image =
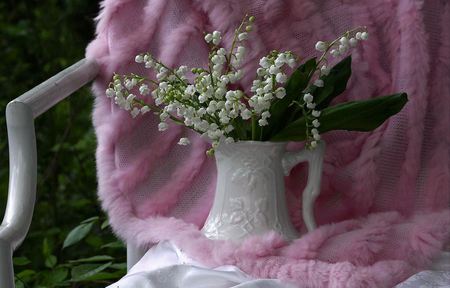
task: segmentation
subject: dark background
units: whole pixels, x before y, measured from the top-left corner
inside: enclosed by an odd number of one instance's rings
[[[35,120],[38,154],[38,168],[37,201],[31,228],[25,241],[15,253],[16,287],[101,287],[115,281],[125,273],[125,251],[122,244],[113,236],[107,224],[106,218],[99,206],[96,194],[95,149],[96,143],[91,121],[91,112],[93,99],[88,85]],[[8,102],[84,57],[85,47],[94,37],[95,26],[94,19],[98,13],[99,1],[78,0],[2,1],[0,3],[0,85],[1,89],[0,106],[0,206],[0,213],[2,217],[6,202],[9,170],[7,136],[5,117],[5,110]],[[65,240],[68,247],[62,248]]]

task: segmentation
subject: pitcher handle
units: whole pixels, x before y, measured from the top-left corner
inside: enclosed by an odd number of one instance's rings
[[[325,152],[325,145],[324,141],[319,141],[317,146],[315,149],[311,150],[305,148],[297,152],[286,152],[283,157],[282,162],[283,172],[287,177],[290,173],[291,169],[300,162],[308,161],[308,177],[307,184],[302,195],[302,210],[303,219],[308,231],[313,231],[316,227],[314,216],[314,204],[316,199],[320,193],[322,173],[324,152]]]

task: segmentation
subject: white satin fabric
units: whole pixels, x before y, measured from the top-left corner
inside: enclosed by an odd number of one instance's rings
[[[249,276],[234,266],[222,266],[212,269],[207,268],[201,264],[189,258],[177,247],[168,241],[164,241],[148,250],[141,260],[132,267],[125,277],[106,288],[232,288],[293,288],[295,287],[276,280],[266,279],[254,279]]]
[[[106,288],[233,288],[306,288],[306,286],[294,286],[283,283],[277,280],[265,279],[254,279],[249,276],[234,266],[222,266],[212,269],[207,268],[201,264],[191,259],[177,247],[169,241],[164,241],[148,250],[142,259],[131,268],[127,275],[117,282]],[[435,260],[432,270],[423,271],[411,277],[399,285],[394,288],[416,288],[421,287],[432,288],[439,288],[450,287],[450,252],[445,252]]]

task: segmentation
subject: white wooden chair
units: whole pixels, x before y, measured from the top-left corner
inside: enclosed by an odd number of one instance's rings
[[[98,72],[98,64],[93,60],[83,59],[10,102],[7,106],[6,113],[8,136],[10,169],[7,205],[3,220],[0,226],[0,288],[14,288],[14,275],[12,258],[14,250],[18,248],[25,238],[28,232],[32,219],[36,196],[37,166],[37,155],[34,119],[42,114],[67,97],[94,79]],[[127,249],[127,263],[128,269],[141,258],[144,252],[128,244]]]

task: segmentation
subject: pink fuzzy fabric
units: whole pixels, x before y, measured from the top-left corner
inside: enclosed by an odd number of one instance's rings
[[[383,0],[333,0],[325,1],[303,0],[105,0],[98,18],[97,37],[87,48],[87,57],[96,59],[101,65],[101,72],[93,87],[96,97],[93,119],[98,139],[97,157],[100,200],[117,235],[124,240],[146,247],[165,239],[170,239],[194,258],[211,266],[234,264],[254,277],[277,278],[308,287],[391,287],[428,265],[450,237],[450,171],[449,167],[450,115],[450,5],[449,1]],[[162,134],[156,130],[157,118],[149,114],[134,120],[112,104],[103,93],[113,73],[148,73],[132,61],[137,53],[149,51],[168,64],[202,66],[207,56],[207,48],[203,41],[203,31],[224,31],[224,44],[229,45],[234,29],[246,13],[255,15],[257,28],[252,33],[251,49],[243,69],[254,72],[258,59],[272,49],[292,50],[303,57],[315,55],[313,48],[316,40],[331,39],[349,28],[362,25],[369,27],[370,39],[353,52],[353,74],[347,92],[336,101],[360,99],[401,91],[409,92],[409,102],[402,112],[371,133],[332,132],[324,136],[327,146],[321,195],[315,209],[320,228],[289,244],[273,233],[249,239],[239,245],[223,241],[213,241],[204,237],[199,230],[208,215],[215,187],[215,161],[205,156],[206,143],[192,133],[175,126]],[[307,169],[300,164],[286,180],[287,195],[292,220],[299,231],[305,231],[301,216],[301,194]],[[187,148],[175,144],[181,136],[188,134],[193,144]],[[248,88],[254,73],[250,72],[243,78],[242,87]]]

